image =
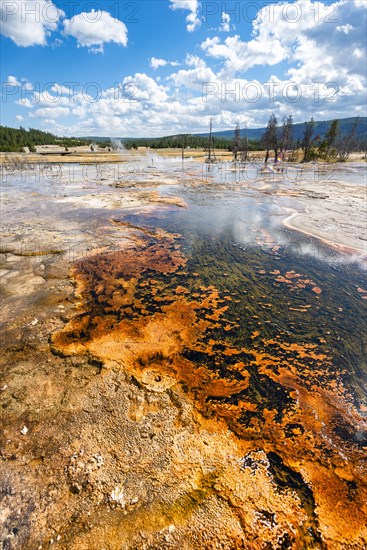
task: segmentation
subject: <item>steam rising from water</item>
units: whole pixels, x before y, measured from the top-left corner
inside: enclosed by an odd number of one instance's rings
[[[148,160],[148,164],[149,168],[155,168],[161,170],[168,168],[173,168],[176,166],[182,166],[182,157],[178,155],[173,157],[165,157],[160,155],[154,151],[150,150],[146,150],[145,155]],[[186,161],[192,160],[189,158],[185,158]]]
[[[124,145],[120,139],[112,138],[111,141],[112,146],[120,152],[126,152],[126,149]]]

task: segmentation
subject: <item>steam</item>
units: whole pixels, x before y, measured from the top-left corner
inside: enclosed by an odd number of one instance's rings
[[[171,157],[167,157],[160,155],[156,152],[152,150],[147,150],[143,153],[148,162],[148,168],[155,168],[161,170],[166,170],[173,169],[179,166],[182,166],[182,159],[180,155],[175,156]],[[185,158],[186,162],[192,160],[190,156],[190,158]]]
[[[124,145],[120,139],[113,138],[115,139],[111,139],[111,141],[112,147],[118,151],[122,152],[126,152],[126,149]]]

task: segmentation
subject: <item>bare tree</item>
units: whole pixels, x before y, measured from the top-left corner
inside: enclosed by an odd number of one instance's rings
[[[278,149],[277,126],[277,120],[274,114],[272,114],[269,119],[267,127],[265,132],[262,137],[262,142],[266,150],[265,164],[266,162],[267,164],[269,156],[269,151],[273,148],[275,156],[274,162],[277,162],[278,158]]]
[[[357,137],[356,139],[357,130],[360,120],[359,115],[355,120],[349,133],[339,142],[338,147],[338,161],[344,162],[348,159],[350,152],[357,147]]]
[[[302,143],[301,145],[304,152],[303,162],[307,162],[309,161],[310,151],[312,145],[313,139],[313,135],[315,124],[313,117],[312,117],[309,122],[306,122],[305,127]]]
[[[205,161],[207,163],[215,163],[217,162],[215,154],[214,143],[213,137],[212,134],[212,117],[210,120],[209,134],[208,143],[208,156]]]
[[[238,157],[238,153],[240,150],[241,133],[239,121],[237,121],[236,126],[234,133],[233,146],[233,160],[237,162]]]
[[[285,159],[285,155],[288,150],[292,148],[293,136],[293,116],[289,115],[288,117],[283,117],[283,125],[281,139],[280,148],[283,160]]]
[[[247,162],[248,157],[249,143],[248,139],[246,135],[243,135],[240,142],[241,157],[240,158],[241,162]]]

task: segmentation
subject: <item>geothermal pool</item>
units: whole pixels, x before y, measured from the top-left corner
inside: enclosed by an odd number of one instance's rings
[[[362,189],[366,169],[361,165],[316,168],[289,167],[286,173],[264,173],[254,164],[242,170],[157,158],[138,160],[121,176],[113,165],[97,166],[93,177],[82,178],[83,167],[75,165],[72,181],[65,165],[54,179],[41,175],[38,180],[19,181],[19,175],[11,174],[3,185],[5,234],[3,244],[2,278],[5,310],[3,339],[8,358],[17,354],[10,346],[22,326],[14,326],[13,311],[43,311],[45,327],[56,309],[52,296],[68,297],[71,312],[53,325],[48,343],[38,344],[49,361],[69,361],[85,357],[93,360],[93,369],[128,373],[140,388],[161,400],[177,390],[190,405],[199,439],[205,430],[221,433],[237,448],[236,471],[226,483],[223,473],[199,487],[179,504],[165,507],[159,514],[177,527],[180,540],[190,540],[184,528],[195,509],[205,510],[206,498],[220,498],[241,520],[243,537],[228,526],[228,540],[260,549],[265,542],[287,548],[362,548],[366,538],[367,367],[365,322],[367,291],[364,253],[348,244],[334,246],[312,235],[289,228],[282,223],[290,215],[329,204],[327,212],[341,199],[335,189],[352,185],[357,200]],[[70,519],[60,527],[65,547],[81,547],[94,530],[102,545],[109,541],[114,549],[123,530],[136,534],[129,522],[137,521],[135,507],[107,514],[106,498],[95,504],[92,497],[84,496],[92,507],[93,525],[89,530],[80,523],[70,531]],[[29,405],[9,413],[9,425],[15,425],[20,414],[24,422],[47,423],[47,417],[34,421]],[[346,221],[337,218],[337,213],[326,220],[335,235]],[[94,424],[100,448],[104,446],[103,421]],[[7,385],[20,384],[20,373],[9,369]],[[55,289],[54,279],[74,286]],[[247,489],[233,488],[243,475]],[[36,526],[27,540],[40,540]],[[124,454],[124,437],[114,452]],[[149,522],[139,517],[139,527],[143,532]],[[27,288],[27,277],[40,278]],[[26,290],[18,292],[17,276]],[[215,472],[217,467],[206,465],[203,470]],[[32,446],[17,454],[35,452]],[[99,517],[107,527],[102,533]],[[185,451],[181,462],[190,461]],[[234,459],[232,450],[224,461]],[[142,510],[150,508],[143,498]],[[256,501],[265,498],[260,510]],[[158,537],[149,526],[149,536]],[[58,428],[62,434],[68,423]]]

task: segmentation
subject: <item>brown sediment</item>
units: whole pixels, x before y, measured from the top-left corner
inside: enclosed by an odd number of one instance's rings
[[[140,191],[136,193],[136,195],[140,201],[148,200],[151,204],[159,204],[177,206],[182,208],[186,208],[187,206],[186,202],[180,197],[161,196],[158,191]]]
[[[359,545],[367,538],[367,487],[365,477],[365,447],[353,439],[353,434],[365,426],[364,420],[354,407],[342,383],[331,373],[332,355],[314,343],[285,341],[279,337],[262,339],[260,330],[249,331],[248,338],[253,345],[235,346],[230,338],[231,329],[240,326],[226,319],[231,307],[231,297],[226,293],[221,294],[215,286],[199,284],[192,293],[187,283],[168,285],[170,278],[181,273],[187,276],[187,260],[177,245],[178,236],[158,230],[140,231],[138,242],[116,253],[104,253],[76,264],[72,273],[83,309],[52,340],[54,350],[63,355],[90,354],[103,362],[107,368],[116,363],[144,386],[163,392],[176,385],[180,385],[196,407],[198,423],[204,427],[222,422],[230,428],[242,453],[249,456],[262,450],[285,501],[285,520],[291,522],[292,514],[300,518],[291,547],[300,549],[307,539],[316,549],[327,543],[332,548],[341,548],[348,543]],[[314,282],[295,272],[286,272],[283,277],[278,270],[274,270],[275,280],[295,290],[309,285],[316,294],[322,293]],[[256,508],[254,504],[249,507],[240,499],[227,495],[245,526],[253,525]],[[223,338],[214,338],[215,330],[222,330]],[[275,506],[273,495],[267,504]],[[250,499],[257,500],[254,491]]]

